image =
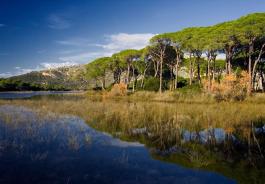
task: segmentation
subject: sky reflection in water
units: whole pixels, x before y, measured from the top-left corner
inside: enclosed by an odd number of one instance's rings
[[[165,163],[151,158],[147,149],[142,144],[125,142],[114,138],[107,134],[96,131],[84,123],[82,119],[72,116],[62,116],[55,118],[40,117],[35,113],[27,108],[12,106],[0,106],[0,114],[8,114],[4,117],[0,117],[0,183],[100,183],[235,183],[235,182],[215,173],[184,168],[178,165]],[[12,117],[10,122],[6,122],[8,116]]]

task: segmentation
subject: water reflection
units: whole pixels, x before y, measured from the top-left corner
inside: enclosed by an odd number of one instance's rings
[[[157,135],[155,135],[149,130],[145,128],[137,129],[133,129],[131,136],[139,137],[144,136],[144,143],[153,147],[151,152],[153,157],[156,159],[173,163],[179,164],[188,168],[199,168],[199,169],[215,171],[221,173],[230,178],[234,178],[239,183],[245,184],[252,183],[262,184],[265,180],[264,176],[265,172],[264,166],[265,140],[265,135],[264,126],[256,127],[250,126],[243,126],[235,132],[232,133],[227,131],[222,128],[212,128],[196,131],[191,131],[183,129],[180,137],[174,137],[178,140],[170,140],[164,137],[159,139],[166,141],[166,143],[162,142],[157,143]],[[243,133],[249,136],[248,137],[242,136]]]
[[[51,95],[68,94],[72,94],[79,93],[81,92],[69,91],[31,91],[27,92],[0,92],[0,99],[13,99],[30,98],[36,96]]]
[[[197,141],[204,144],[208,143],[210,141],[215,141],[215,143],[219,144],[224,142],[226,140],[227,136],[227,134],[224,129],[220,128],[212,128],[204,130],[197,132],[191,132],[187,130],[184,130],[183,133],[183,139],[182,141],[186,142],[193,141]],[[231,137],[232,141],[236,141],[236,139],[234,135],[231,135]]]
[[[116,139],[105,133],[98,132],[90,127],[80,118],[73,116],[60,116],[46,112],[39,114],[27,108],[8,105],[0,106],[0,183],[236,183],[233,181],[215,173],[189,169],[173,164],[168,164],[151,158],[148,150],[143,145],[136,142],[129,143]]]

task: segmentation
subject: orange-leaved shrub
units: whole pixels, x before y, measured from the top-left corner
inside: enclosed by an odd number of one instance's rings
[[[216,100],[219,101],[232,101],[230,100],[237,101],[243,101],[247,96],[247,92],[249,80],[249,76],[247,72],[243,71],[239,74],[234,74],[226,75],[219,81],[221,82],[211,81],[207,80],[203,81],[203,88],[212,94],[214,94]]]
[[[107,95],[110,96],[125,96],[127,93],[127,84],[123,83],[118,83],[120,84],[114,84],[110,91]]]

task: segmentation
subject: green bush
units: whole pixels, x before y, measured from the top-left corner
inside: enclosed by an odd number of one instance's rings
[[[192,85],[188,85],[178,89],[179,92],[187,94],[192,94],[190,93],[194,94],[198,94],[202,92],[202,87],[198,84],[194,84]]]
[[[177,84],[178,88],[182,88],[188,85],[188,80],[182,77],[178,77],[178,83]]]
[[[160,82],[159,78],[151,77],[146,79],[145,78],[144,84],[144,88],[142,89],[149,91],[159,91],[160,83]],[[167,89],[167,81],[164,80],[163,83],[162,88],[163,90]]]

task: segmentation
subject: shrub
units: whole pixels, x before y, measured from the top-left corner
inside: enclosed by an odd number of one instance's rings
[[[151,91],[158,91],[160,86],[160,82],[158,78],[150,77],[151,78],[147,78],[144,83],[144,90]]]
[[[184,94],[198,94],[202,92],[201,86],[198,84],[194,84],[192,85],[188,85],[178,89],[178,91]]]
[[[235,74],[227,75],[222,79],[221,79],[220,83],[215,82],[209,83],[209,81],[203,81],[203,83],[204,89],[208,90],[211,93],[215,95],[215,99],[218,101],[230,101],[232,100],[237,101],[241,101],[245,99],[247,95],[247,89],[248,85],[249,77],[248,73],[245,71],[243,71],[239,74]]]
[[[147,78],[144,83],[144,88],[142,89],[149,91],[159,91],[160,83],[160,82],[159,78],[151,77],[149,78]],[[163,80],[162,89],[165,90],[167,89],[167,82],[169,81]]]
[[[182,88],[188,85],[188,83],[187,79],[186,79],[182,77],[178,77],[178,81],[177,86],[178,88]]]
[[[127,84],[123,83],[118,83],[120,84],[114,84],[110,92],[109,91],[107,96],[125,96],[127,93]]]

